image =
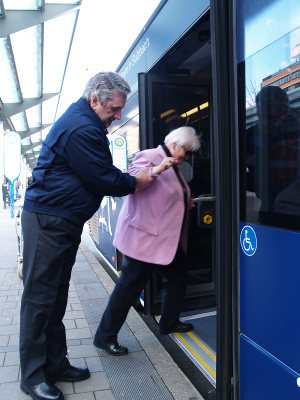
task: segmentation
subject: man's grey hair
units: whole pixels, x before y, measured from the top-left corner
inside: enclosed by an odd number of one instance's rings
[[[121,76],[114,72],[100,72],[91,78],[88,82],[83,93],[82,97],[90,104],[92,96],[96,96],[96,97],[100,102],[102,106],[105,106],[109,100],[112,100],[114,92],[116,91],[120,92],[126,99],[131,90],[129,85]]]
[[[186,147],[193,152],[199,151],[200,147],[200,139],[196,132],[197,131],[193,128],[188,126],[184,126],[176,129],[172,131],[165,137],[165,141],[164,141],[166,145],[170,145],[175,142],[178,146],[182,147]]]

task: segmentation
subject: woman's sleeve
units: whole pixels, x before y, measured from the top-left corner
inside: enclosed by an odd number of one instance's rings
[[[128,170],[128,171],[130,175],[134,175],[140,171],[141,170],[148,167],[152,167],[151,159],[148,157],[147,156],[146,152],[142,151],[136,155]]]

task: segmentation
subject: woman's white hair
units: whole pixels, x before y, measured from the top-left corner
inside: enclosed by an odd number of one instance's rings
[[[172,143],[176,143],[177,145],[181,147],[185,147],[194,152],[198,151],[200,147],[200,139],[196,132],[197,131],[193,128],[188,126],[184,126],[176,129],[170,132],[165,138],[164,143],[167,145],[171,145]]]

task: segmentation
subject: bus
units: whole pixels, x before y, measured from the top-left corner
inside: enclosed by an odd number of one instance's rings
[[[300,96],[300,2],[296,0],[162,0],[118,67],[117,72],[128,81],[132,90],[121,118],[108,129],[113,156],[116,142],[125,144],[125,169],[139,150],[158,146],[172,129],[186,125],[194,127],[201,138],[201,150],[181,167],[198,205],[191,210],[188,253],[189,277],[182,315],[183,320],[194,323],[192,334],[173,334],[175,340],[193,359],[201,374],[215,389],[215,398],[245,400],[293,400],[300,397],[300,324],[297,317],[299,295],[300,191],[299,168]],[[120,275],[123,256],[113,246],[114,229],[124,198],[105,197],[98,211],[89,222],[91,238],[116,276]],[[144,313],[159,318],[161,294],[160,278],[155,273],[142,294]],[[209,393],[201,394],[208,399]]]

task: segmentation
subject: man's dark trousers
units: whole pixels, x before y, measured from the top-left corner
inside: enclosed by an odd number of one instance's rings
[[[36,385],[47,380],[47,376],[53,376],[65,372],[69,365],[68,359],[66,358],[67,352],[65,329],[62,321],[66,310],[70,277],[80,242],[82,228],[63,218],[22,211],[22,229],[24,240],[23,263],[23,280],[24,288],[21,305],[20,328],[20,348],[21,382],[27,385]]]

